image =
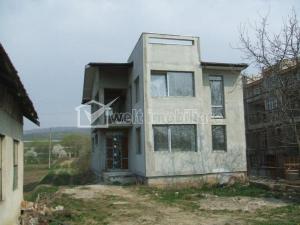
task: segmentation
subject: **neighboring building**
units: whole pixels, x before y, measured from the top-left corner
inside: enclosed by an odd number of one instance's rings
[[[247,148],[248,171],[250,175],[270,177],[273,178],[288,178],[292,173],[295,179],[299,178],[300,160],[300,150],[297,144],[294,127],[300,136],[300,73],[296,66],[289,61],[284,61],[283,65],[278,69],[279,73],[274,75],[271,74],[270,69],[262,71],[262,74],[254,79],[245,77],[244,82],[244,93],[246,126]],[[291,120],[295,120],[294,124]]]
[[[23,132],[23,116],[27,118],[36,124],[39,124],[37,114],[30,99],[27,94],[13,65],[1,44],[0,45],[0,220],[1,225],[14,225],[18,224],[18,218],[20,214],[21,201],[23,200],[23,144],[22,140]]]
[[[242,81],[240,72],[248,66],[244,64],[235,64],[203,62],[200,57],[200,43],[197,37],[143,33],[130,56],[127,63],[89,63],[85,69],[85,73],[82,103],[91,104],[93,113],[97,114],[104,104],[107,110],[93,125],[103,125],[103,127],[92,128],[92,168],[95,173],[104,178],[122,175],[126,176],[132,174],[147,184],[165,184],[171,182],[192,182],[197,181],[220,182],[227,181],[232,176],[244,178],[246,171],[246,148]]]

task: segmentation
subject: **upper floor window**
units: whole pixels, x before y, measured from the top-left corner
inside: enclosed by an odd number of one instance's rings
[[[254,95],[259,95],[260,93],[260,87],[255,87],[253,90],[253,95],[256,96]]]
[[[223,118],[225,117],[224,100],[223,78],[222,76],[209,76],[210,85],[211,93],[211,101],[212,113],[212,117],[217,118]]]
[[[140,90],[139,83],[139,77],[137,77],[134,82],[135,88],[135,102],[136,104],[139,100],[139,92],[140,94],[139,88]]]
[[[158,38],[153,37],[149,38],[149,43],[152,44],[158,44],[173,45],[177,45],[192,46],[193,44],[193,40],[184,39],[180,39],[164,38]]]
[[[273,97],[268,97],[266,100],[266,110],[270,110],[270,111],[278,108],[278,103],[277,98]]]
[[[172,96],[194,96],[194,76],[192,72],[156,72],[151,74],[151,94],[153,97]]]

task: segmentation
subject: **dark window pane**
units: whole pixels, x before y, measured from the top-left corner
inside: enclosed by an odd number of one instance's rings
[[[170,125],[171,135],[171,150],[172,152],[181,151],[196,151],[196,129],[195,125],[172,125],[171,127]]]
[[[212,138],[213,150],[226,150],[226,129],[224,125],[213,125],[212,128]]]
[[[168,72],[169,86],[169,96],[194,96],[194,85],[193,74],[189,72]]]
[[[168,142],[168,127],[166,126],[153,126],[154,140],[154,150],[157,151],[169,151]]]
[[[224,107],[218,107],[212,106],[212,115],[215,117],[224,117]]]
[[[151,78],[151,94],[153,97],[162,96],[167,96],[167,90],[166,75],[162,74],[163,75],[158,75],[152,75]]]

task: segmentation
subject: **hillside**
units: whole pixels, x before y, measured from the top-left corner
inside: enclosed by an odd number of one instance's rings
[[[60,140],[65,136],[71,134],[75,134],[90,135],[90,129],[85,128],[69,127],[54,127],[52,128],[41,128],[29,130],[25,130],[24,133],[24,141],[29,141],[39,139],[47,139],[49,138],[50,130],[53,138],[51,139]]]

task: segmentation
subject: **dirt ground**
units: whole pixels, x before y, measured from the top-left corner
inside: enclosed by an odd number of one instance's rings
[[[232,197],[221,197],[209,194],[204,194],[201,197],[186,203],[184,207],[179,204],[166,204],[156,201],[150,195],[137,193],[137,187],[107,186],[108,185],[91,185],[87,186],[81,186],[69,188],[61,188],[56,195],[67,196],[73,199],[80,200],[86,205],[100,204],[90,210],[104,210],[104,219],[100,222],[95,222],[95,220],[82,220],[79,224],[108,224],[117,225],[122,224],[126,225],[139,224],[157,224],[162,225],[179,224],[190,225],[199,224],[212,225],[245,224],[265,224],[266,220],[262,218],[261,223],[257,217],[262,214],[267,218],[271,216],[266,212],[277,208],[280,209],[289,205],[289,203],[272,198]],[[283,213],[283,218],[288,215]],[[76,222],[70,224],[77,224]]]
[[[24,189],[25,191],[33,189],[48,172],[48,165],[44,165],[46,164],[42,165],[25,165],[24,170]]]

